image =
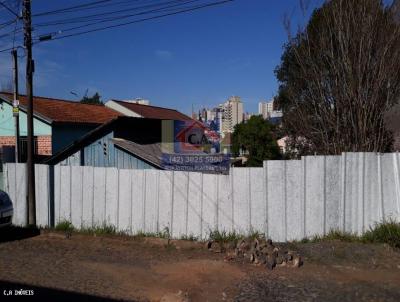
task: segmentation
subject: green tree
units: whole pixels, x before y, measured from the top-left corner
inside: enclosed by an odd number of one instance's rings
[[[281,59],[281,63],[275,72],[280,84],[278,98],[278,103],[283,112],[283,126],[288,137],[289,147],[299,155],[308,154],[339,154],[343,152],[382,152],[390,150],[392,141],[391,133],[385,127],[385,116],[398,101],[400,93],[400,27],[394,16],[393,8],[385,5],[381,0],[330,0],[314,11],[306,28],[290,38]]]
[[[280,159],[281,157],[280,151],[273,133],[273,126],[260,116],[253,116],[246,122],[236,125],[232,137],[232,151],[234,156],[238,156],[242,150],[247,158],[246,165],[252,167],[258,167],[263,165],[263,160],[274,159]]]
[[[92,97],[89,97],[85,95],[81,100],[80,103],[96,105],[104,105],[102,101],[101,102],[101,97],[97,91]]]

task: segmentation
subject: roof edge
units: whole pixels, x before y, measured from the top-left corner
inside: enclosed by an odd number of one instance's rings
[[[154,167],[159,169],[164,170],[164,168],[156,163],[144,158],[143,157],[139,155],[134,153],[126,148],[123,147],[114,143],[114,146],[117,148],[124,150],[124,151],[129,153],[133,155],[146,163]]]
[[[48,124],[52,124],[54,121],[51,119],[39,113],[35,112],[35,110],[33,110],[33,115],[40,120]],[[4,101],[10,105],[13,106],[13,101],[8,98],[8,97],[3,94],[5,93],[0,92],[0,99]],[[19,107],[23,112],[27,114],[27,107],[21,104],[20,103]]]
[[[161,109],[173,111],[177,112],[190,118],[190,117],[176,109],[165,107],[151,105],[147,105],[135,103],[132,103],[124,101],[114,99],[110,99],[109,101],[113,101],[117,103],[132,104],[133,104],[141,106],[151,107]]]

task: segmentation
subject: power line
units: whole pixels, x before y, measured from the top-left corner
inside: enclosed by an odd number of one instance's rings
[[[195,2],[201,1],[203,0],[176,0],[172,1],[168,1],[150,5],[138,6],[124,10],[120,10],[102,13],[100,14],[88,15],[70,19],[64,19],[45,23],[33,24],[33,30],[37,27],[58,25],[62,25],[72,23],[86,23],[86,24],[74,27],[59,30],[58,32],[65,32],[74,30],[95,25],[103,23],[111,22],[136,16],[160,12],[163,11],[167,11],[172,8],[181,6]],[[121,15],[112,17],[104,18],[90,19],[91,17],[113,15],[113,14],[125,12],[133,10],[137,10],[152,7],[160,7],[152,10],[143,11],[139,13],[126,15]],[[13,36],[17,33],[23,33],[23,28],[14,29],[14,30],[8,32],[0,35],[0,39],[1,38],[9,36]],[[89,22],[91,21],[97,21],[95,22]]]
[[[144,15],[149,14],[153,14],[159,12],[168,11],[168,9],[171,9],[176,8],[182,6],[182,4],[187,4],[199,1],[202,1],[200,0],[188,0],[184,3],[176,4],[175,5],[171,5],[156,9],[145,11],[139,13],[127,15],[124,15],[112,17],[105,19],[99,19],[100,21],[93,22],[82,25],[64,29],[59,30],[58,33],[62,32],[62,33],[88,27],[99,24],[111,22],[114,22],[118,20],[130,18],[136,16]]]
[[[35,40],[34,44],[48,40],[57,40],[71,37],[78,36],[90,33],[124,26],[132,24],[139,23],[147,21],[161,18],[193,11],[208,7],[220,5],[225,3],[235,1],[233,0],[224,0],[186,8],[168,13],[163,14],[135,20],[127,22],[111,25],[79,32],[73,33],[67,35],[59,36],[53,36],[56,34],[60,34],[64,31],[62,29],[56,33],[50,33],[43,35],[37,35],[40,37]],[[92,26],[95,25],[91,23],[78,27],[65,29],[64,32],[84,27]],[[120,19],[118,18],[109,19],[97,22],[95,24],[106,22],[116,21]],[[153,12],[166,11],[166,7],[151,11]],[[9,51],[15,48],[15,47],[0,50],[0,53],[4,52]],[[187,4],[191,2],[200,1],[198,0],[189,0],[181,4]],[[90,3],[93,5],[94,3],[109,2],[104,0],[102,1],[97,1]],[[15,33],[13,31],[4,35],[4,37]],[[48,39],[39,39],[44,36],[48,36]],[[16,29],[15,34],[21,31],[20,29]],[[15,46],[18,48],[24,48],[20,46]],[[141,14],[145,14],[147,12],[141,12]],[[124,1],[120,1],[119,3],[126,2]],[[12,24],[17,20],[13,20]],[[86,6],[90,4],[87,2]],[[148,10],[147,13],[151,13]]]
[[[192,7],[190,8],[184,9],[170,13],[155,16],[136,20],[128,22],[112,25],[107,26],[103,27],[75,33],[58,37],[55,37],[51,36],[55,33],[49,33],[42,36],[50,37],[49,38],[45,40],[56,40],[82,35],[89,33],[100,31],[113,28],[120,27],[136,23],[138,23],[150,20],[161,18],[168,16],[184,13],[208,7],[220,5],[225,3],[235,1],[233,0],[224,0],[216,2],[200,5],[196,7]],[[39,43],[37,42],[42,42],[39,37],[39,39],[35,41],[35,44]]]
[[[2,29],[12,24],[17,20],[20,18],[18,16],[18,18],[4,22],[5,23],[0,23],[0,29]]]
[[[10,8],[9,7],[9,6],[5,4],[6,3],[0,1],[0,5],[10,12],[10,13],[14,15],[18,18],[20,18],[20,16]]]
[[[168,1],[154,4],[150,4],[141,6],[137,6],[120,10],[113,11],[95,14],[89,15],[80,16],[75,18],[70,18],[47,22],[34,24],[34,27],[42,27],[49,26],[66,24],[73,23],[78,23],[87,22],[91,20],[104,20],[102,19],[92,19],[90,18],[96,17],[112,15],[114,14],[137,10],[150,8],[157,7],[174,3],[180,3],[179,5],[187,4],[188,3],[198,1],[202,1],[200,0],[185,1],[183,0],[175,0],[173,1]]]
[[[100,1],[95,1],[84,4],[73,6],[55,10],[34,14],[31,16],[43,16],[52,14],[63,13],[68,12],[68,10],[71,10],[93,6],[97,4],[106,3],[104,2],[109,2],[112,0],[102,0]]]
[[[1,53],[8,51],[10,51],[16,48],[14,47],[9,48],[0,50],[0,54]]]

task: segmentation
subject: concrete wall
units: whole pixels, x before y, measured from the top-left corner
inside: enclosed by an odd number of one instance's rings
[[[101,225],[105,223],[114,225],[119,230],[129,233],[163,231],[166,227],[176,237],[193,235],[205,239],[211,230],[234,231],[241,233],[260,232],[277,241],[284,241],[324,234],[334,229],[361,234],[375,223],[390,218],[400,221],[400,179],[399,154],[345,153],[341,156],[311,156],[289,161],[266,161],[263,168],[233,168],[228,175],[203,174],[192,172],[178,172],[154,170],[133,170],[71,166],[54,166],[54,191],[52,191],[49,166],[36,165],[37,209],[38,224],[44,226],[50,223],[50,206],[53,194],[55,223],[65,220],[71,221],[76,227]],[[7,164],[5,170],[6,190],[14,202],[15,210],[14,224],[26,224],[26,197],[25,166],[21,164]]]

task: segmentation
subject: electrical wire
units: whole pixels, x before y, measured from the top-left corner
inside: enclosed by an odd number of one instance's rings
[[[197,10],[208,7],[220,5],[225,3],[235,1],[233,0],[223,0],[217,2],[200,5],[196,7],[193,7],[173,12],[141,19],[136,20],[108,26],[79,32],[66,35],[57,37],[53,37],[49,40],[57,40],[72,37],[86,34],[94,32],[101,31],[113,28],[115,28],[141,22],[162,18],[168,16],[175,15],[192,11]],[[38,39],[37,39],[34,44],[36,44],[39,42],[45,42]],[[53,33],[49,33],[42,36],[46,36],[55,34],[54,31]]]
[[[18,18],[20,18],[20,16],[15,12],[7,5],[3,2],[1,0],[0,2],[0,6],[4,7],[4,8],[12,14],[14,15]]]
[[[54,14],[63,13],[67,12],[70,10],[88,7],[98,4],[105,3],[105,2],[109,2],[112,0],[103,0],[99,1],[95,1],[84,4],[73,6],[55,10],[34,14],[31,16],[42,16]]]
[[[3,23],[0,23],[0,29],[2,29],[13,24],[14,24],[14,23],[16,19],[12,19],[14,20],[10,20]]]
[[[0,50],[0,54],[1,53],[8,51],[10,51],[16,48],[14,47],[9,48]]]
[[[179,1],[171,1],[163,2],[164,7],[160,7],[156,9],[140,12],[140,13],[99,19],[98,21],[70,28],[62,29],[58,31],[42,35],[43,34],[37,34],[37,38],[33,38],[33,44],[51,40],[58,40],[67,38],[110,29],[161,18],[193,11],[209,7],[215,6],[234,1],[235,0],[225,0],[193,6],[181,7],[184,5],[199,1],[201,0],[181,0]],[[119,20],[122,18],[129,18],[135,16],[147,14],[152,14],[164,11],[166,13],[144,18],[138,19],[127,22],[120,23],[91,29],[83,31],[80,31],[66,35],[61,35],[65,32],[80,29],[107,22],[114,22]],[[60,13],[70,9],[79,9],[91,7],[97,4],[110,5],[110,0],[103,0],[101,1],[96,1],[71,7],[52,11],[45,12],[35,15],[43,15],[53,13]],[[24,29],[15,27],[13,31],[2,35],[0,37],[5,37],[13,34],[13,46],[15,46],[15,36],[24,31],[22,30]],[[132,0],[130,1],[120,1],[114,4],[121,4],[133,1],[141,1],[139,0]],[[15,49],[15,47],[0,50],[0,53]],[[16,20],[8,21],[4,24],[8,25],[18,21],[18,19]],[[45,36],[49,36],[49,40],[41,40],[40,37]],[[169,3],[175,3],[180,1],[180,4],[170,5],[165,5]],[[18,46],[16,48],[22,48],[24,47]],[[149,7],[149,5],[140,7]],[[160,3],[151,5],[159,5]]]
[[[114,22],[118,20],[129,18],[136,16],[139,16],[149,14],[153,14],[159,12],[164,12],[177,7],[181,7],[183,3],[184,4],[187,4],[199,1],[202,1],[200,0],[188,0],[184,3],[180,2],[180,4],[172,5],[161,8],[146,11],[134,14],[118,16],[106,19],[100,19],[100,21],[93,22],[82,25],[64,29],[62,29],[57,32],[53,32],[52,34],[62,33],[79,29],[92,26],[95,25],[110,22]]]
[[[69,31],[86,27],[102,23],[115,21],[117,19],[123,19],[131,17],[148,13],[153,13],[161,11],[169,11],[167,9],[203,0],[175,0],[173,1],[168,1],[164,2],[132,7],[127,9],[107,12],[99,14],[80,16],[75,18],[63,19],[49,22],[33,24],[33,29],[35,32],[37,27],[47,27],[57,25],[64,25],[72,23],[85,23],[83,25],[66,29],[61,31]],[[138,14],[122,15],[111,17],[111,15],[130,11],[134,10],[138,10],[148,8],[155,8],[158,7],[160,8],[152,10],[142,12]],[[0,35],[0,39],[1,38],[14,35],[16,30],[15,29],[8,32]],[[7,22],[7,26],[15,24],[15,20],[11,20]],[[21,26],[16,33],[23,32],[23,28]],[[98,16],[106,16],[109,18],[92,18]],[[117,3],[125,3],[130,2],[131,5],[131,1],[120,1]],[[167,6],[170,4],[174,4],[176,5]]]
[[[187,1],[181,0],[176,0],[172,1],[168,1],[155,4],[150,4],[142,6],[138,6],[121,10],[107,12],[96,14],[80,16],[75,18],[62,19],[60,20],[46,22],[42,23],[38,23],[33,25],[35,27],[40,27],[58,25],[73,23],[78,23],[87,22],[91,20],[102,20],[100,19],[91,19],[94,17],[106,16],[121,13],[143,9],[152,8],[156,7],[175,3],[179,3],[179,5],[185,4],[188,2],[202,1],[200,0]]]

